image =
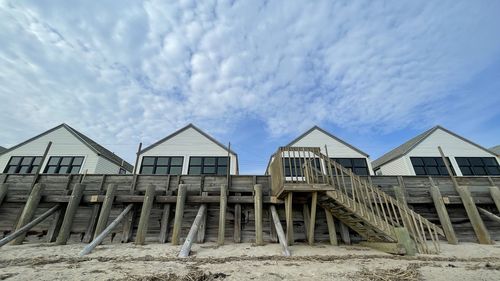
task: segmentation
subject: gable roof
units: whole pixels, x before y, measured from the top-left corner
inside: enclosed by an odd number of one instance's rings
[[[323,133],[333,139],[345,145],[363,155],[367,157],[369,157],[369,155],[361,150],[348,143],[341,139],[335,136],[321,128],[315,125],[310,129],[292,141],[287,145],[285,146],[291,146],[312,132],[312,131],[317,130]]]
[[[467,139],[452,132],[441,126],[438,125],[418,135],[399,146],[380,157],[372,162],[373,169],[380,167],[380,166],[398,158],[406,154],[437,130],[440,129],[447,133],[460,139],[485,151],[489,153],[494,154],[493,152]]]
[[[133,166],[112,152],[97,143],[91,139],[68,125],[64,123],[35,136],[29,139],[6,150],[2,154],[6,153],[26,144],[45,135],[46,135],[61,128],[64,128],[97,154],[110,161],[125,169],[130,172],[133,170]]]
[[[236,156],[237,156],[237,154],[224,145],[219,142],[215,139],[191,123],[186,126],[163,138],[149,146],[141,150],[140,153],[141,154],[151,149],[168,140],[191,128],[210,140],[211,141],[225,150]]]
[[[500,156],[500,145],[496,145],[498,146],[490,147],[492,148],[488,149],[497,155]]]
[[[7,149],[1,146],[0,147],[0,154],[3,154]]]

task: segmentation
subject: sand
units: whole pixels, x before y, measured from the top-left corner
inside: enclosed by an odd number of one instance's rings
[[[334,246],[319,244],[314,246],[300,245],[291,246],[292,257],[282,257],[279,244],[270,244],[263,246],[254,246],[250,244],[230,244],[219,247],[212,243],[194,244],[190,258],[184,259],[177,258],[180,247],[167,244],[152,244],[141,246],[129,244],[101,245],[89,255],[82,257],[78,255],[85,244],[74,244],[62,246],[56,246],[49,244],[26,244],[18,246],[5,246],[0,249],[0,280],[166,280],[350,280],[500,280],[500,245],[482,245],[471,243],[463,243],[456,245],[441,244],[442,252],[438,255],[419,255],[412,257],[390,255],[359,246]]]

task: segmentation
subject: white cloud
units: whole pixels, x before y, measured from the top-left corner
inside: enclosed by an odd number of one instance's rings
[[[198,123],[213,132],[231,128],[249,115],[265,122],[270,134],[276,136],[300,132],[315,123],[328,123],[356,129],[367,128],[389,131],[422,121],[422,117],[432,120],[442,108],[435,106],[445,100],[453,102],[456,89],[487,68],[500,53],[500,39],[497,29],[500,24],[497,14],[500,7],[497,1],[442,1],[438,2],[398,1],[383,4],[371,1],[312,1],[303,3],[286,1],[221,1],[183,1],[179,2],[149,1],[50,2],[34,1],[28,4],[4,1],[0,5],[0,98],[1,129],[4,144],[13,144],[51,125],[66,122],[116,147],[117,151],[130,155],[130,146],[139,141],[150,143],[188,122]],[[492,103],[485,102],[474,107],[480,110]]]

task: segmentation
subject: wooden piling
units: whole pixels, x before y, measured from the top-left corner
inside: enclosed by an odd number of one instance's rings
[[[84,243],[89,243],[93,239],[95,232],[98,220],[101,210],[101,204],[97,203],[94,203],[92,207],[92,211],[83,240]],[[101,182],[100,182],[97,195],[100,195],[101,191],[103,190],[106,178],[106,175],[102,175]],[[70,177],[68,181],[69,183],[71,180],[71,176],[73,175],[70,175]]]
[[[309,240],[309,236],[310,218],[310,213],[308,204],[304,204],[303,207],[303,212],[304,228],[305,228],[304,230],[306,235],[306,239]]]
[[[254,199],[255,221],[255,233],[256,237],[255,244],[258,245],[263,245],[263,223],[262,208],[263,204],[262,199],[262,185],[260,184],[255,184],[254,187]]]
[[[234,243],[241,243],[241,204],[235,204],[234,207],[234,233],[233,237]],[[235,195],[237,196],[241,196],[241,193],[236,193]]]
[[[169,230],[169,224],[171,212],[171,204],[164,204],[160,224],[160,226],[159,243],[165,243],[167,240],[167,238]],[[170,191],[169,192],[171,177],[172,176],[168,175],[165,189],[166,193],[167,197],[173,193]]]
[[[489,188],[490,194],[496,206],[498,211],[500,212],[500,189],[496,186],[490,186]]]
[[[223,184],[225,185],[221,185],[220,194],[220,202],[219,219],[218,240],[218,245],[224,245],[225,235],[226,210],[227,206],[227,185]]]
[[[288,243],[279,218],[275,205],[271,205],[270,208],[275,228],[277,233],[278,239],[283,249],[283,254],[286,256],[291,256],[290,252],[288,248]]]
[[[453,227],[443,200],[440,191],[438,187],[434,185],[431,178],[430,192],[434,203],[435,208],[437,213],[446,238],[449,244],[454,244],[454,245],[458,244],[458,240],[455,234]]]
[[[207,212],[205,212],[200,222],[197,233],[197,243],[204,243],[205,238],[205,234],[207,225],[206,226],[207,218]],[[208,196],[208,192],[202,192],[202,197],[207,196]]]
[[[187,186],[184,184],[179,184],[177,194],[176,208],[175,211],[174,224],[172,236],[172,245],[179,245],[179,241],[182,224],[184,208],[186,197]]]
[[[93,239],[96,239],[99,234],[106,228],[111,211],[115,196],[117,189],[117,185],[115,184],[109,184],[106,193],[105,198],[103,202],[98,220],[95,230]]]
[[[146,190],[140,216],[138,228],[136,236],[135,245],[143,245],[145,242],[149,221],[151,211],[154,199],[155,193],[155,186],[149,185]]]
[[[288,245],[292,245],[294,243],[293,222],[293,209],[292,211],[293,193],[289,192],[285,198],[285,203],[286,223],[286,233],[287,241]]]
[[[64,205],[59,208],[58,209],[55,214],[52,222],[47,232],[46,239],[47,242],[50,243],[55,242],[57,238],[59,232],[64,218],[64,213],[65,215],[67,207],[68,206]]]
[[[313,192],[312,195],[310,218],[310,222],[308,230],[309,231],[308,238],[309,245],[313,245],[314,243],[314,235],[316,218],[317,200],[317,192]]]
[[[336,246],[338,245],[337,235],[335,227],[334,219],[330,211],[326,209],[324,209],[325,211],[326,218],[328,230],[329,234],[330,244]]]
[[[498,223],[500,223],[500,217],[482,208],[478,207],[478,211],[482,214],[489,218],[489,219]]]
[[[37,183],[33,187],[17,223],[16,230],[18,230],[25,225],[29,223],[32,219],[34,215],[40,201],[42,194],[42,192],[45,186],[43,184]],[[12,245],[18,245],[22,243],[26,235],[26,232],[24,232],[11,242]]]
[[[340,222],[340,230],[339,228],[341,238],[345,245],[351,245],[351,241],[349,231],[349,229],[344,223]]]
[[[188,257],[196,234],[203,218],[204,217],[206,217],[207,210],[207,206],[206,204],[202,204],[199,209],[194,221],[186,238],[178,256],[182,258],[187,257]]]
[[[7,194],[8,190],[8,184],[6,183],[0,183],[0,206],[1,206]]]
[[[69,238],[72,224],[73,224],[73,220],[83,195],[85,189],[85,185],[78,183],[77,182],[74,186],[64,217],[61,227],[55,243],[57,245],[62,245],[66,244]]]
[[[122,231],[121,242],[123,243],[127,243],[132,239],[133,231],[133,227],[135,223],[136,217],[136,213],[138,212],[138,208],[137,204],[131,204],[133,205],[130,211],[125,213],[125,216],[123,224]],[[125,210],[128,206],[127,205],[124,209],[125,212]]]

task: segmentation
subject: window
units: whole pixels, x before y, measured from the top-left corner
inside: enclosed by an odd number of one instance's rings
[[[119,170],[119,174],[126,174],[127,172],[125,169],[121,168]]]
[[[416,175],[449,175],[446,168],[444,161],[441,157],[410,157]],[[450,165],[453,174],[455,175],[455,173],[452,166]],[[447,158],[448,163],[450,163],[449,158]]]
[[[284,166],[285,170],[285,176],[288,177],[303,177],[303,169],[304,163],[306,159],[302,158],[298,158],[284,157],[282,161],[283,161]],[[312,167],[314,167],[318,170],[321,171],[320,159],[318,158],[314,158],[314,162],[311,162]]]
[[[80,156],[74,157],[76,156],[65,156],[63,157],[55,156],[50,157],[47,165],[45,168],[45,173],[52,174],[75,174],[79,173],[83,163],[84,157]]]
[[[228,165],[228,157],[190,157],[189,167],[188,174],[193,175],[209,174],[216,175],[227,175]]]
[[[145,156],[142,160],[141,170],[140,173],[143,174],[147,174],[168,175],[168,174],[175,175],[180,175],[182,172],[183,161],[183,157],[171,157],[161,156],[155,157],[149,156]]]
[[[38,156],[12,156],[9,161],[3,173],[20,174],[24,174],[35,173],[41,164],[42,157]]]
[[[350,169],[354,174],[359,175],[369,175],[369,171],[367,163],[365,158],[332,158],[330,159],[338,163],[342,166],[347,169]]]
[[[494,157],[455,157],[456,160],[461,171],[464,176],[477,175],[475,176],[488,175],[500,175],[500,169],[498,163]]]

